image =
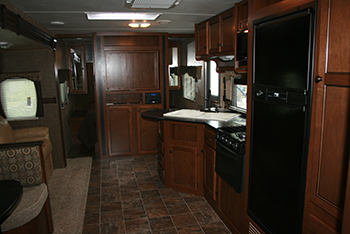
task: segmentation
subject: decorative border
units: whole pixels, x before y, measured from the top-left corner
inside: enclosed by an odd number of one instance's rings
[[[0,82],[1,82],[7,79],[14,78],[26,78],[35,82],[36,81],[41,81],[41,76],[39,71],[36,71],[32,72],[14,72],[4,73],[0,73]]]

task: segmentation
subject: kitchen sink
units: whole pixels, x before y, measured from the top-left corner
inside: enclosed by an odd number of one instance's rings
[[[164,117],[175,118],[192,119],[203,120],[207,120],[226,121],[231,120],[231,119],[236,117],[240,115],[236,113],[221,112],[215,113],[217,112],[203,112],[199,110],[185,109],[180,109],[182,110],[178,110],[166,113],[163,115]]]

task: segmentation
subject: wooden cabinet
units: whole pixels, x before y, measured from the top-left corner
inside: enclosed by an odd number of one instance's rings
[[[215,131],[209,127],[205,127],[204,134],[204,139],[203,162],[203,173],[204,179],[203,183],[204,189],[204,196],[210,205],[215,206],[216,194],[217,189],[216,186],[217,175],[215,171],[216,150],[216,146]]]
[[[138,154],[153,154],[155,150],[156,148],[157,150],[157,138],[158,134],[157,129],[157,121],[153,121],[142,118],[141,114],[145,111],[157,109],[161,108],[161,106],[157,105],[144,105],[140,106],[136,106],[137,131],[137,136]]]
[[[203,143],[204,125],[202,124],[188,123],[176,121],[165,121],[164,130],[165,154],[165,186],[180,191],[197,195],[203,196],[203,156],[201,150],[203,147]]]
[[[109,155],[111,156],[126,155],[133,155],[133,146],[132,135],[133,131],[132,118],[132,106],[107,106],[107,123],[109,127],[107,130]]]
[[[143,119],[141,113],[148,110],[168,107],[168,98],[166,98],[168,90],[164,88],[168,80],[166,65],[167,34],[155,33],[101,33],[94,34],[94,52],[96,63],[94,63],[95,78],[97,125],[99,145],[99,150],[101,158],[107,157],[124,156],[133,156],[145,154],[157,154],[157,123],[154,121]],[[150,96],[156,96],[161,98],[154,101],[154,105],[149,99]]]
[[[105,52],[106,66],[106,91],[142,90],[147,89],[159,89],[158,58],[158,51],[151,51],[147,50],[143,51],[127,51],[114,50]]]
[[[195,37],[196,53],[196,57],[209,54],[208,53],[208,33],[207,35],[208,29],[208,22],[206,21],[195,25]]]
[[[235,49],[236,27],[235,11],[234,7],[226,11],[209,19],[209,20],[196,24],[195,29],[196,50],[196,54],[197,58],[201,58],[202,55],[204,59],[205,58],[212,57],[216,57],[222,55],[233,55]]]
[[[311,134],[309,152],[307,192],[305,202],[305,212],[304,233],[328,234],[333,233],[350,233],[350,210],[345,208],[350,206],[349,172],[350,112],[350,46],[348,38],[350,37],[350,14],[350,1],[342,1],[320,0],[318,8],[315,72]]]
[[[244,193],[238,193],[230,186],[218,175],[217,186],[218,193],[217,198],[217,206],[218,214],[233,233],[237,233],[238,234],[243,233],[244,227],[244,221],[245,219],[243,214],[247,213],[244,208]]]
[[[154,109],[159,109],[160,105],[143,105],[139,106],[125,105],[112,105],[107,107],[107,123],[109,127],[107,130],[108,135],[108,148],[110,156],[143,154],[155,154],[157,147],[157,123],[158,122],[144,119],[141,117],[142,112]]]

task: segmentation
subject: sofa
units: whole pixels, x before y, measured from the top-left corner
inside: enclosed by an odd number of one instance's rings
[[[4,144],[24,142],[39,141],[43,141],[41,146],[44,166],[45,170],[45,181],[49,181],[50,178],[53,171],[52,150],[52,145],[49,136],[49,127],[36,127],[17,129],[12,129],[11,125],[9,124],[7,120],[0,116],[0,144]]]
[[[0,144],[0,180],[14,180],[19,181],[23,188],[23,192],[18,204],[1,225],[1,230],[3,234],[48,234],[53,233],[53,226],[48,187],[45,178],[45,172],[43,160],[43,152],[42,147],[43,141],[36,141],[34,142],[25,142],[4,144]]]

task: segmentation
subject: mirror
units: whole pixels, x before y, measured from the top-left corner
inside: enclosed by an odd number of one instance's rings
[[[68,45],[67,48],[68,48],[67,52],[68,60],[67,58],[69,70],[69,92],[73,94],[76,93],[82,94],[86,94],[87,92],[87,84],[85,70],[85,64],[84,47],[79,45]]]

